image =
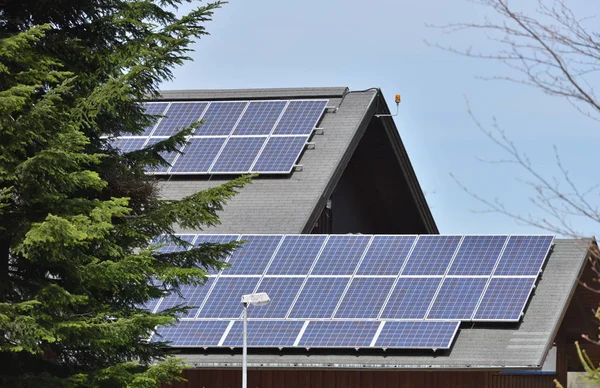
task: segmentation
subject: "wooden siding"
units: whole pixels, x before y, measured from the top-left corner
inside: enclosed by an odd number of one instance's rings
[[[503,375],[496,372],[411,372],[389,371],[331,371],[309,370],[249,370],[248,375],[248,388],[399,388],[450,388],[454,387],[469,388],[552,388],[555,375]],[[184,375],[188,382],[175,384],[172,388],[241,388],[241,370],[228,369],[226,370],[185,370]]]

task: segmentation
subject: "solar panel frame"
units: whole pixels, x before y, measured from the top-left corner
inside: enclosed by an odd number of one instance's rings
[[[324,99],[316,99],[312,100],[290,100],[280,119],[273,130],[273,135],[280,135],[284,134],[293,135],[310,135],[323,115],[329,101]],[[302,117],[303,119],[299,125],[298,120],[288,120],[289,116],[295,117],[303,113]],[[303,110],[298,109],[295,107],[303,108]],[[305,114],[308,109],[309,115]]]
[[[396,321],[394,322],[386,321],[375,342],[373,347],[391,349],[449,349],[456,336],[461,321],[440,321],[430,320],[428,321]],[[429,333],[437,333],[435,337],[428,336],[424,338]],[[431,326],[437,327],[438,330],[432,330]],[[409,341],[401,341],[406,338]]]
[[[332,321],[310,321],[298,344],[299,347],[313,348],[366,348],[370,346],[381,322],[377,321]],[[330,334],[336,334],[334,337]]]
[[[550,235],[511,235],[504,251],[500,258],[493,274],[495,276],[499,275],[512,276],[538,276],[542,268],[545,263],[554,241],[554,236]],[[520,262],[515,262],[515,255],[522,257],[522,250],[528,251],[536,249],[544,249],[540,253],[536,252],[533,262],[522,261]],[[511,243],[520,243],[524,240],[535,240],[537,241],[529,241],[525,247],[521,246],[514,247]]]
[[[172,338],[171,346],[183,348],[198,347],[217,347],[222,337],[229,324],[230,321],[222,320],[187,321],[183,320],[176,323],[172,326],[163,327],[159,327],[156,332],[152,337],[152,342],[163,341],[167,341]],[[162,334],[164,338],[161,338],[156,334]]]
[[[266,142],[250,168],[250,172],[259,172],[263,174],[271,174],[288,173],[292,171],[296,162],[304,150],[309,136],[270,136]]]
[[[248,320],[247,335],[248,347],[272,348],[289,347],[293,346],[304,324],[304,321],[278,320]],[[243,347],[243,321],[235,321],[231,329],[227,335],[222,345],[224,347]]]
[[[503,277],[501,278],[492,278],[489,284],[486,288],[478,305],[472,316],[472,321],[513,322],[518,322],[521,318],[523,312],[535,287],[537,277]],[[509,311],[505,306],[511,307]],[[502,311],[499,307],[505,307]]]

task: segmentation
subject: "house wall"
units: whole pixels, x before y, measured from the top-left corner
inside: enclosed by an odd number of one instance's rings
[[[553,380],[555,375],[502,375],[496,372],[411,372],[389,371],[332,371],[310,370],[248,370],[248,388],[399,388],[449,388],[453,387],[470,388],[543,388],[554,387]],[[227,369],[225,370],[185,370],[184,375],[188,382],[175,384],[173,388],[241,388],[241,371],[237,369]]]

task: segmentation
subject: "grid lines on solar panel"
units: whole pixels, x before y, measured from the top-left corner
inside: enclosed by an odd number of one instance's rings
[[[255,321],[249,320],[248,325],[247,339],[249,347],[292,347],[304,323],[301,321]],[[238,347],[243,347],[243,321],[236,321],[224,341],[223,346]]]
[[[265,147],[260,154],[255,164],[251,170],[255,172],[276,172],[287,173],[291,171],[299,156],[303,150],[307,141],[308,137],[298,137],[270,137]]]
[[[161,121],[157,125],[152,134],[154,136],[165,136],[169,137],[174,135],[186,127],[190,126],[191,124],[199,121],[207,105],[205,102],[181,103],[177,103],[173,102],[169,107]]]
[[[180,313],[179,316],[185,318],[193,318],[201,305],[215,280],[213,277],[207,279],[206,283],[198,286],[188,285],[181,286],[181,297],[176,293],[172,293],[164,298],[159,307],[159,311],[179,305],[192,307],[185,313]]]
[[[325,235],[286,235],[280,247],[267,271],[267,275],[307,275],[316,258],[317,255],[326,239]]]
[[[194,244],[197,247],[204,243],[208,243],[223,244],[231,242],[237,240],[238,235],[198,235]],[[209,274],[215,274],[219,271],[217,271],[211,267],[207,269]],[[228,257],[221,257],[221,261],[226,261]]]
[[[534,284],[536,278],[492,278],[477,310],[474,317],[475,320],[505,320],[518,321]]]
[[[186,250],[190,247],[193,241],[194,241],[195,235],[191,234],[179,234],[175,236],[182,242],[174,241],[168,239],[164,236],[157,237],[153,243],[153,245],[162,245],[158,250],[159,253],[171,253]]]
[[[385,307],[381,319],[424,319],[427,311],[438,287],[442,280],[441,278],[399,278]]]
[[[169,295],[165,296],[159,304],[158,306],[157,313],[177,306],[183,306],[187,305],[186,301],[186,297],[192,293],[195,286],[187,285],[183,285],[180,289],[181,297],[177,292],[173,292]]]
[[[344,290],[350,279],[344,278],[325,277],[323,278],[309,278],[301,292],[288,318],[330,318],[339,301]]]
[[[290,101],[284,113],[278,123],[274,131],[274,134],[289,134],[310,135],[323,113],[328,101],[324,100],[312,100],[310,101]]]
[[[176,158],[179,153],[172,151],[170,152],[159,152],[160,156],[170,165],[172,165]],[[150,137],[148,142],[145,147],[146,148],[152,146],[161,141],[167,140],[169,138],[161,137]],[[170,166],[158,166],[154,167],[148,167],[146,171],[153,172],[167,172]]]
[[[407,236],[374,236],[373,240],[357,272],[358,275],[398,275],[417,236]]]
[[[448,275],[490,275],[501,253],[508,236],[465,236],[449,271]]]
[[[375,347],[384,348],[405,348],[414,349],[418,348],[431,349],[448,349],[452,342],[460,322],[453,322],[447,321],[443,322],[435,321],[410,321],[406,322],[386,322],[375,344]]]
[[[494,275],[524,275],[534,276],[538,274],[546,258],[547,253],[553,241],[553,236],[511,236],[495,270]]]
[[[142,105],[145,114],[154,116],[161,115],[164,113],[169,103],[146,103]],[[146,128],[142,134],[144,136],[149,136],[156,123],[155,121],[153,124]]]
[[[354,278],[350,286],[346,292],[336,313],[334,318],[377,318],[383,304],[389,293],[390,289],[393,284],[395,279],[387,278]]]
[[[225,141],[225,138],[191,138],[185,148],[183,154],[179,155],[170,172],[207,173],[210,167]]]
[[[231,318],[235,319],[240,317],[242,312],[241,296],[252,293],[259,279],[258,277],[240,277],[230,278],[221,276],[214,286],[204,305],[198,314],[198,318]]]
[[[275,100],[273,101],[256,101],[250,102],[237,125],[233,133],[235,135],[269,135],[286,104],[286,101]]]
[[[212,347],[217,346],[230,321],[180,321],[172,326],[160,327],[152,338],[153,342],[162,341],[169,341],[173,347]]]
[[[449,264],[462,237],[458,236],[425,235],[420,236],[402,272],[402,275],[443,275],[446,271]]]
[[[348,321],[311,321],[308,325],[299,343],[300,347],[329,347],[340,348],[349,347],[353,348],[370,346],[380,324],[380,322]]]
[[[110,143],[112,147],[119,150],[121,154],[123,154],[142,149],[147,139],[146,137],[131,137],[129,138],[118,138],[113,140],[112,139]]]
[[[218,136],[216,135],[226,136],[230,135],[236,122],[237,122],[248,102],[212,102],[202,117],[203,124],[194,132],[194,135],[201,136]]]
[[[266,306],[248,306],[248,315],[252,318],[285,318],[288,311],[297,295],[304,280],[303,278],[263,278],[256,292],[264,292],[268,294],[271,300]]]
[[[265,137],[230,137],[224,147],[210,171],[211,172],[234,173],[239,173],[248,172],[264,143],[267,138]]]
[[[470,320],[480,298],[488,279],[486,278],[446,278],[440,290],[427,317],[429,319],[449,319]]]
[[[365,250],[372,236],[352,235],[334,235],[329,238],[312,272],[313,275],[350,275],[354,273],[355,269]]]
[[[269,262],[282,239],[282,235],[242,235],[240,241],[246,241],[242,246],[234,251],[228,263],[231,265],[231,268],[224,270],[224,274],[231,275],[259,275],[263,274]]]

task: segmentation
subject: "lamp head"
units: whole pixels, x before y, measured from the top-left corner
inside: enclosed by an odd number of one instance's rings
[[[244,304],[258,306],[262,306],[267,304],[271,301],[267,293],[262,292],[262,293],[249,294],[241,296],[241,302]]]

